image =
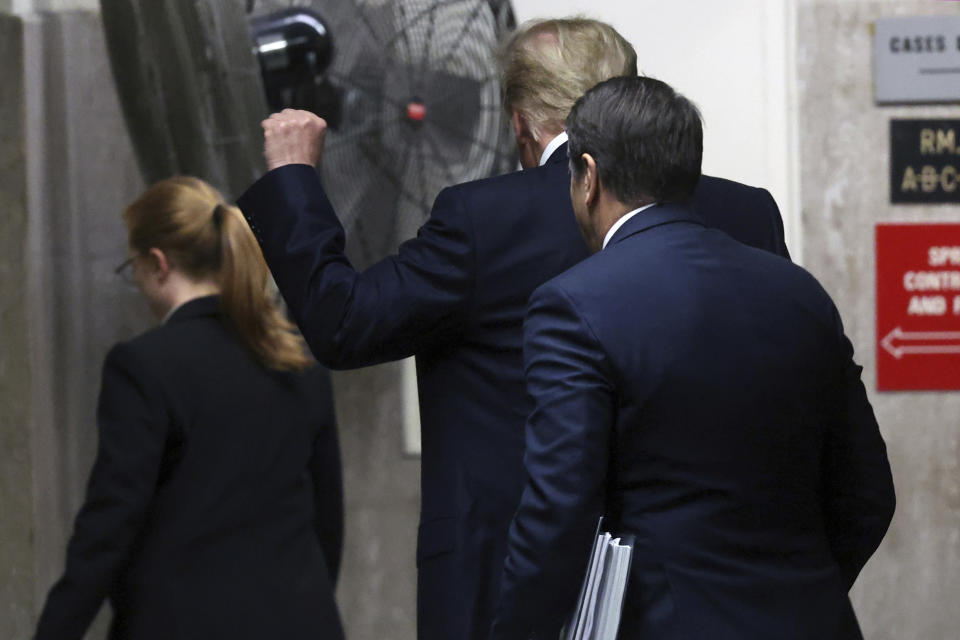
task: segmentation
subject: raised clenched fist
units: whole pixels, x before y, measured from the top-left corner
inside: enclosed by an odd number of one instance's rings
[[[261,123],[264,131],[264,155],[268,170],[290,164],[307,164],[315,167],[321,158],[327,125],[325,120],[310,112],[301,110],[286,109],[279,113],[274,113]]]

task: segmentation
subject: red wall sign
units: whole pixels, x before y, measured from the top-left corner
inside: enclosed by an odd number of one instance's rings
[[[960,390],[960,224],[881,224],[876,226],[877,312],[877,365],[879,390]]]

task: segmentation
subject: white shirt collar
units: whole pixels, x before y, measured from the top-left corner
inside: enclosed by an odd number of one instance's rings
[[[555,137],[548,143],[541,156],[539,166],[543,166],[557,149],[562,145],[568,141],[568,134],[564,131]]]
[[[603,242],[602,248],[605,248],[615,234],[626,222],[637,214],[657,204],[658,203],[654,202],[634,210],[625,214],[617,220],[609,230],[606,235]]]

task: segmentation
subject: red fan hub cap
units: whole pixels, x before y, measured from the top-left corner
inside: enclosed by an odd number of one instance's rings
[[[406,109],[407,117],[411,120],[419,122],[423,121],[426,115],[426,106],[422,103],[417,101],[413,101],[408,104]]]

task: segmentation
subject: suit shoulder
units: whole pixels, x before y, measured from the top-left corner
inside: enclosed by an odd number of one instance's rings
[[[835,304],[832,298],[817,278],[803,267],[789,261],[765,254],[764,257],[777,266],[790,274],[794,283],[800,286],[806,287],[810,294],[829,307],[834,308]]]
[[[535,194],[541,189],[552,189],[560,181],[567,181],[569,177],[567,166],[561,163],[556,163],[513,172],[463,183],[445,188],[442,193],[455,196],[467,202],[481,202],[514,197],[518,194],[528,193]]]
[[[108,355],[127,358],[147,358],[152,354],[162,351],[166,348],[166,338],[169,333],[164,325],[158,325],[132,338],[117,343],[113,346]]]
[[[114,344],[108,352],[104,360],[104,368],[111,367],[140,374],[144,374],[153,371],[157,360],[168,352],[169,344],[165,337],[164,327],[158,326],[130,339]]]
[[[758,248],[737,243],[736,250],[743,253],[745,263],[749,254],[750,267],[759,279],[768,279],[776,283],[776,287],[782,294],[800,302],[809,310],[815,309],[820,313],[832,314],[836,307],[832,298],[817,278],[803,267],[783,257]]]
[[[174,324],[160,324],[132,338],[117,345],[126,351],[139,354],[147,354],[162,349],[168,348],[171,342],[183,338],[182,323]]]
[[[695,195],[695,200],[703,197],[718,198],[733,201],[749,202],[752,207],[774,211],[779,214],[779,210],[771,194],[764,188],[752,186],[722,178],[704,175],[700,178]]]
[[[185,321],[162,324],[152,328],[128,340],[116,344],[110,353],[129,362],[141,363],[150,367],[182,357],[190,357],[208,347],[211,334],[208,327],[204,330],[205,326],[212,322],[220,323],[214,318],[199,318]],[[218,329],[213,333],[221,333]]]
[[[596,293],[609,279],[602,276],[610,269],[606,262],[610,254],[602,251],[593,254],[550,279],[536,288],[531,296],[531,301],[537,298],[541,300],[552,297],[561,297],[572,303],[586,293]]]
[[[764,189],[727,179],[713,176],[702,175],[698,183],[698,188],[702,188],[718,190],[725,190],[760,195],[768,192]]]

